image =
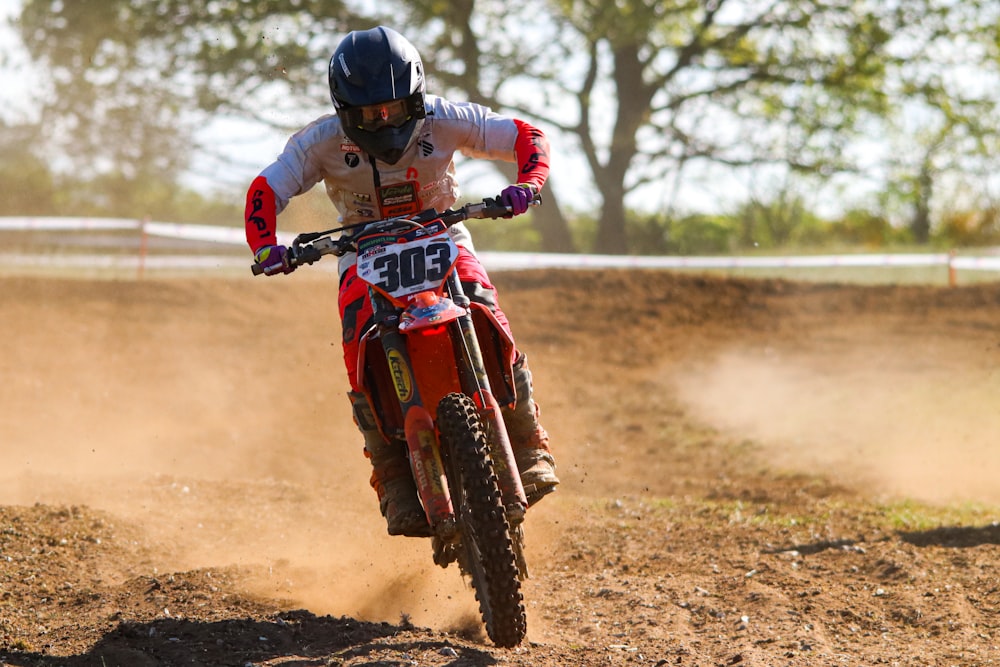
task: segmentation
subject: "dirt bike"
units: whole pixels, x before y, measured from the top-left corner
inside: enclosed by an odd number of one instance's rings
[[[287,252],[290,267],[313,263],[325,256],[357,252],[357,276],[367,284],[373,308],[373,324],[361,337],[358,363],[360,388],[368,398],[380,431],[386,438],[405,440],[411,469],[428,522],[434,562],[444,568],[455,561],[474,589],[488,637],[499,647],[516,647],[526,636],[526,618],[520,582],[528,576],[524,550],[523,520],[528,505],[499,407],[515,400],[513,378],[514,344],[488,308],[467,298],[455,269],[459,249],[448,234],[448,227],[465,219],[510,217],[510,209],[489,198],[441,213],[432,209],[411,217],[397,217],[298,235]],[[254,264],[254,274],[262,273],[261,266]]]

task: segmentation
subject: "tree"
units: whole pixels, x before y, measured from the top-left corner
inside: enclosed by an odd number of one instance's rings
[[[190,154],[191,129],[209,114],[228,114],[275,126],[275,118],[301,117],[300,108],[328,111],[324,62],[342,35],[351,29],[376,23],[378,19],[362,17],[339,0],[260,0],[251,3],[238,0],[218,0],[209,4],[192,0],[77,0],[72,3],[47,0],[27,0],[19,25],[33,57],[52,71],[54,86],[45,106],[48,123],[62,129],[52,143],[66,152],[139,179],[142,166],[159,159],[158,173],[179,167]],[[427,12],[448,15],[463,29],[455,51],[460,61],[471,65],[454,78],[444,66],[440,73],[448,88],[461,88],[473,100],[499,108],[496,98],[480,89],[480,70],[474,66],[483,53],[471,30],[472,0],[451,3],[427,3]],[[571,251],[572,240],[553,194],[545,194],[549,202],[535,213],[546,249]],[[124,143],[113,140],[121,127],[129,128],[133,140]],[[159,138],[167,143],[140,151],[142,145]],[[440,43],[430,43],[423,51],[433,57]],[[78,150],[81,135],[90,138],[87,150]],[[411,14],[419,17],[422,4],[415,1]],[[382,21],[397,25],[398,15]]]
[[[993,2],[970,0],[958,3],[947,0],[922,2],[922,13],[907,15],[892,48],[893,68],[888,88],[895,107],[878,135],[886,138],[886,155],[879,167],[890,175],[884,198],[909,210],[908,225],[914,242],[927,243],[931,236],[933,206],[939,194],[953,198],[973,184],[982,191],[1000,167],[1000,136],[995,125],[1000,106],[1000,8]]]
[[[795,170],[827,173],[852,166],[842,161],[842,147],[865,115],[883,113],[884,50],[892,35],[887,17],[854,1],[772,0],[763,3],[738,0],[622,0],[611,4],[602,0],[553,0],[561,24],[558,61],[580,54],[587,60],[582,76],[571,70],[551,77],[576,104],[575,119],[561,124],[562,129],[577,136],[602,200],[597,245],[604,252],[624,252],[625,197],[647,184],[663,182],[695,161],[710,161],[733,168],[776,163]]]
[[[27,0],[19,25],[33,56],[53,71],[44,117],[53,143],[75,149],[81,165],[135,180],[150,172],[172,176],[185,166],[192,128],[209,114],[231,114],[270,124],[302,118],[302,108],[328,110],[323,68],[327,57],[345,31],[381,20],[411,34],[441,90],[465,92],[469,99],[531,119],[574,142],[591,178],[577,189],[582,196],[594,192],[600,209],[596,245],[601,252],[626,252],[626,207],[641,207],[641,194],[667,191],[667,183],[681,183],[694,166],[717,165],[732,172],[773,170],[820,179],[848,171],[882,180],[896,169],[899,196],[914,207],[917,227],[929,225],[930,193],[940,191],[941,175],[961,169],[989,173],[997,146],[991,123],[997,112],[997,8],[988,0],[552,0],[544,1],[411,0],[379,3],[381,17],[355,12],[346,0],[87,0]],[[574,246],[553,196],[536,214],[546,250],[565,250]],[[920,145],[911,153],[886,152],[881,141],[896,128]],[[968,77],[990,70],[993,84],[966,95]],[[928,121],[913,134],[902,121],[917,104]]]
[[[58,166],[77,175],[100,177],[103,192],[120,210],[139,182],[176,182],[198,147],[193,142],[194,130],[212,114],[224,113],[274,124],[265,110],[281,113],[295,109],[305,95],[314,95],[318,103],[327,97],[317,67],[353,16],[340,0],[302,0],[292,3],[281,0],[216,0],[208,3],[191,0],[26,0],[17,24],[31,57],[49,72],[48,86],[40,93],[45,153],[60,156]]]
[[[190,133],[179,102],[156,81],[158,72],[134,31],[124,21],[116,3],[84,1],[71,3],[33,1],[25,3],[20,22],[23,40],[33,58],[44,65],[50,74],[49,85],[41,100],[41,142],[46,155],[59,156],[52,162],[57,168],[87,178],[115,172],[123,182],[136,181],[152,173],[174,178],[183,166],[183,144]],[[114,189],[110,194],[120,205],[126,193]]]

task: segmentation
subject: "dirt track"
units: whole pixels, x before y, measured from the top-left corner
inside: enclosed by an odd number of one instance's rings
[[[505,309],[529,358],[564,484],[529,515],[527,534],[532,577],[524,586],[531,642],[513,652],[495,649],[482,638],[473,599],[455,571],[435,568],[425,542],[385,536],[346,399],[332,283],[302,271],[282,279],[115,282],[0,278],[0,371],[0,665],[633,665],[986,665],[1000,660],[1000,515],[1000,448],[1000,286],[949,289],[833,286],[709,279],[660,273],[607,272],[495,274]]]

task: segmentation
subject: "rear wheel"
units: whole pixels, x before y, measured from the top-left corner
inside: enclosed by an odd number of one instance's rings
[[[444,397],[438,407],[438,424],[443,446],[449,457],[449,481],[456,504],[456,512],[462,542],[458,560],[462,571],[470,577],[488,635],[498,647],[512,647],[520,644],[526,634],[526,618],[521,591],[517,560],[489,450],[489,444],[475,405],[466,395],[454,393]]]

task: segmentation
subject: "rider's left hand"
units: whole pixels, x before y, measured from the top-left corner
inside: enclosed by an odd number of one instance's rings
[[[530,203],[534,196],[534,190],[530,185],[524,184],[516,184],[506,187],[500,194],[500,204],[510,207],[512,216],[520,215],[527,211]]]

